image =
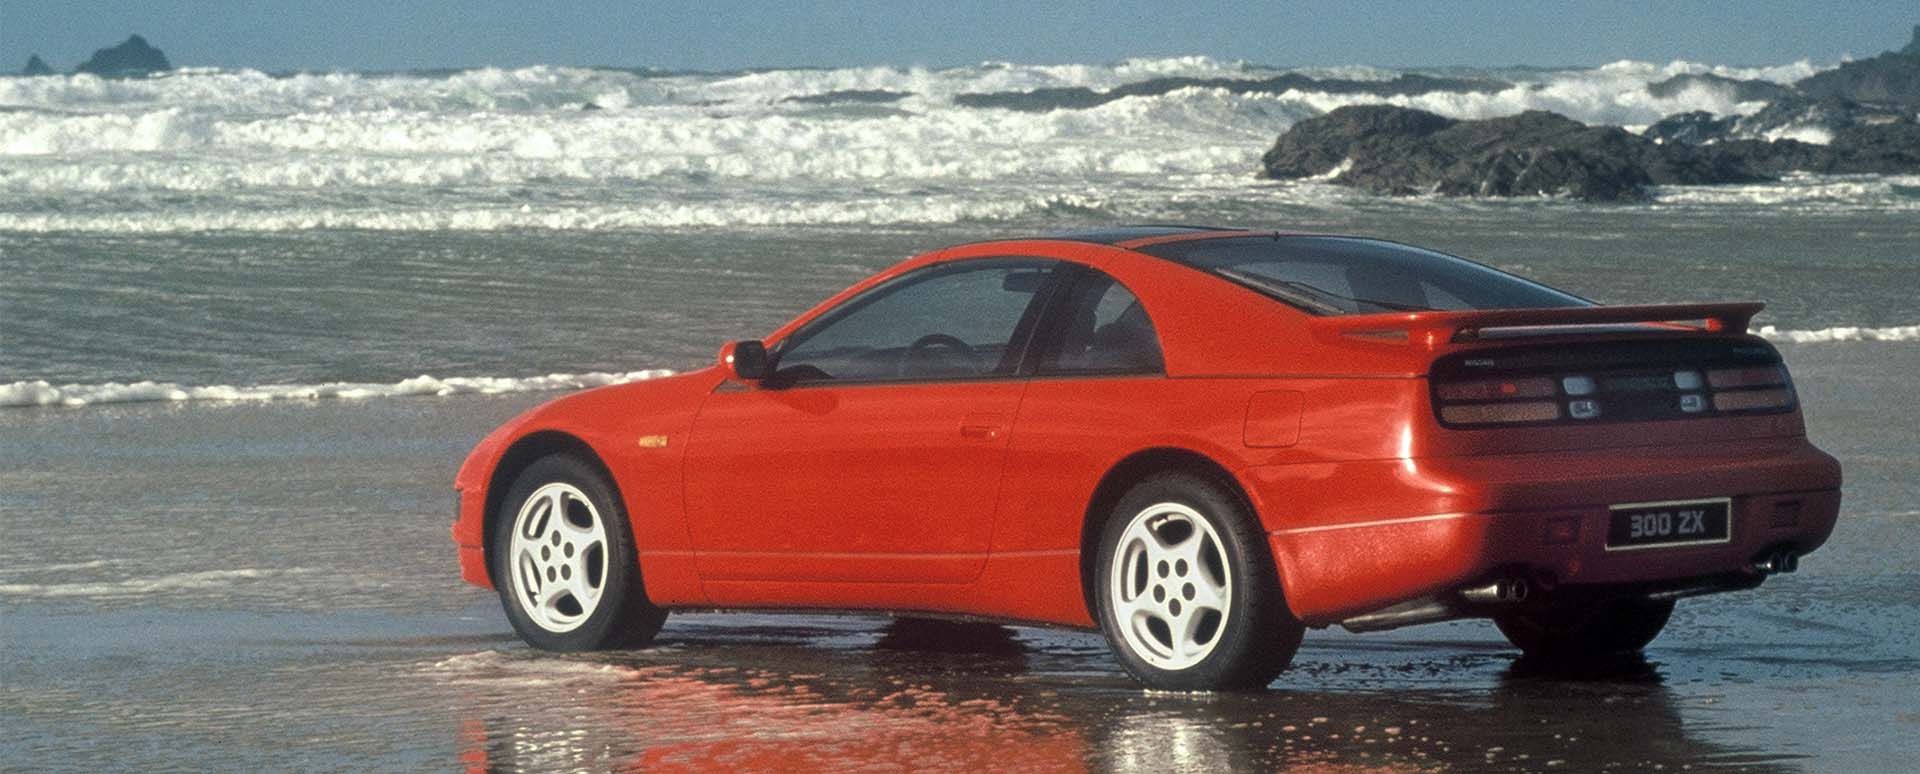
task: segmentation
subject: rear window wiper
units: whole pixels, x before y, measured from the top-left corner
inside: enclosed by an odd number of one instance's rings
[[[1333,314],[1347,314],[1349,309],[1319,299],[1335,299],[1371,305],[1394,311],[1435,311],[1431,307],[1343,295],[1304,282],[1265,277],[1235,270],[1222,268],[1215,270],[1226,276],[1258,287],[1281,296],[1285,300],[1327,311]],[[1319,297],[1315,298],[1304,296],[1301,292]]]
[[[1338,315],[1348,313],[1345,309],[1308,293],[1314,291],[1311,287],[1295,288],[1299,283],[1274,279],[1226,268],[1215,268],[1216,273],[1282,301],[1317,313]]]

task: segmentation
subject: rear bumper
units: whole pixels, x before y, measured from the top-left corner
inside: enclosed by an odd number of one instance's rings
[[[1342,489],[1363,489],[1368,511],[1306,513],[1294,525],[1269,524],[1269,538],[1290,606],[1304,621],[1319,624],[1474,583],[1496,575],[1524,575],[1544,585],[1593,586],[1648,584],[1749,572],[1755,559],[1781,548],[1804,554],[1822,545],[1833,529],[1841,501],[1839,464],[1800,437],[1680,447],[1401,460],[1360,464]],[[1619,551],[1605,546],[1611,506],[1624,503],[1719,498],[1731,498],[1730,540],[1726,543]],[[1259,498],[1266,503],[1288,503],[1282,492],[1267,490]],[[1266,484],[1283,477],[1255,469],[1249,477]]]

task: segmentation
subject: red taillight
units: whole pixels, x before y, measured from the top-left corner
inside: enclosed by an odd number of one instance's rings
[[[1778,366],[1711,370],[1707,372],[1708,383],[1715,389],[1722,389],[1781,385],[1785,383],[1785,377],[1782,368]]]
[[[1572,424],[1690,418],[1748,412],[1775,412],[1793,409],[1796,399],[1784,366],[1773,365],[1707,369],[1681,364],[1662,367],[1625,366],[1598,370],[1583,369],[1500,377],[1475,375],[1457,380],[1435,375],[1433,385],[1436,412],[1443,423],[1455,427],[1557,422]]]
[[[1437,387],[1438,396],[1445,401],[1469,401],[1507,399],[1550,398],[1556,395],[1554,379],[1543,377],[1530,378],[1477,380],[1443,383]]]

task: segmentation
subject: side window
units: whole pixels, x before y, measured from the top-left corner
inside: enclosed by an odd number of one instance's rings
[[[1057,329],[1037,368],[1041,374],[1114,374],[1159,373],[1163,368],[1161,352],[1153,325],[1135,296],[1116,280],[1098,270],[1086,269],[1065,299]]]
[[[958,379],[1010,375],[1017,369],[1021,348],[1039,310],[1035,299],[1051,270],[1051,262],[1030,260],[989,260],[940,265],[919,270],[857,296],[796,333],[777,353],[775,380],[791,382]]]

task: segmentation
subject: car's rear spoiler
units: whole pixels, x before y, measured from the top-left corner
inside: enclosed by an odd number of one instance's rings
[[[1599,328],[1629,324],[1684,331],[1745,333],[1753,316],[1765,307],[1759,302],[1710,303],[1489,310],[1427,311],[1317,317],[1311,323],[1317,328],[1333,335],[1385,343],[1405,343],[1432,349],[1448,343],[1475,340],[1505,333],[1576,334],[1592,332]]]

